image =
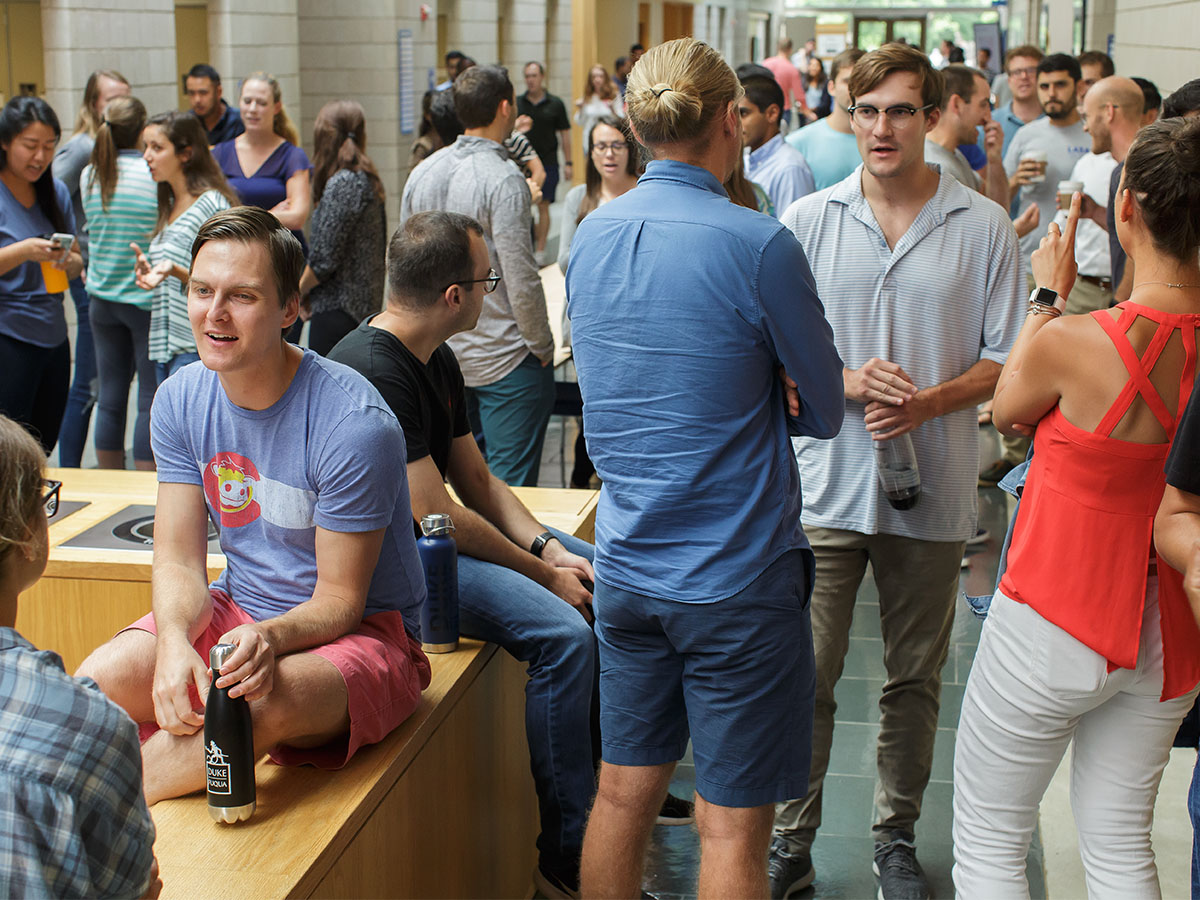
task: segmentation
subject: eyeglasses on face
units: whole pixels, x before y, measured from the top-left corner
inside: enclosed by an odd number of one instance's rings
[[[610,149],[613,153],[618,154],[628,150],[628,143],[624,141],[614,141],[610,143],[598,142],[592,145],[592,152],[598,155],[605,155]]]
[[[62,481],[43,479],[42,484],[45,492],[42,498],[42,502],[47,518],[51,518],[57,513],[59,505],[59,497]]]
[[[479,279],[463,280],[452,282],[441,289],[441,293],[445,291],[456,284],[460,286],[466,286],[478,283],[484,284],[484,293],[489,294],[495,291],[502,277],[496,272],[494,268],[490,268],[487,277]]]
[[[917,113],[933,109],[932,103],[918,108],[908,105],[895,105],[882,110],[890,126],[897,129],[905,127],[913,121]],[[859,126],[865,129],[873,127],[876,123],[881,110],[875,106],[867,105],[853,105],[848,110],[853,120]]]
[[[1009,77],[1036,77],[1037,71],[1037,66],[1027,66],[1029,67],[1014,68],[1010,69],[1007,73]]]

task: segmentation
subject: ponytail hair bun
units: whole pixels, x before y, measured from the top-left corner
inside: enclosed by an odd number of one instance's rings
[[[632,125],[643,142],[650,146],[690,141],[700,137],[717,114],[741,96],[742,89],[733,71],[709,45],[691,38],[682,38],[653,47],[636,63],[628,79],[626,93],[627,112]]]

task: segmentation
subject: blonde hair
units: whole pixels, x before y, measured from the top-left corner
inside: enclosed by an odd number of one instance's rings
[[[34,521],[41,501],[45,454],[36,440],[20,425],[0,413],[0,562],[15,547],[28,545],[35,535]]]
[[[74,134],[85,133],[91,137],[95,137],[100,126],[101,120],[95,108],[100,94],[100,79],[103,77],[129,86],[128,80],[118,71],[109,69],[92,71],[86,83],[83,100],[77,115]],[[102,118],[103,109],[98,112]]]
[[[653,47],[638,60],[628,78],[625,98],[628,118],[643,143],[652,146],[693,140],[702,135],[712,120],[730,103],[740,99],[743,90],[735,74],[711,46],[691,38],[681,38]]]
[[[260,81],[265,83],[271,88],[273,101],[279,104],[279,111],[275,115],[273,121],[273,132],[295,146],[299,146],[299,134],[290,119],[282,102],[282,95],[279,83],[272,75],[259,71],[249,75],[242,81],[243,89],[245,84],[251,81]]]

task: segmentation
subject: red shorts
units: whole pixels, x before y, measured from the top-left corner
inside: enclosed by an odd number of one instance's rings
[[[308,763],[326,769],[337,769],[345,765],[360,747],[380,741],[414,712],[420,702],[421,693],[431,682],[430,664],[419,643],[406,632],[400,612],[390,611],[367,616],[357,630],[330,643],[306,650],[331,662],[341,674],[347,690],[350,731],[319,748],[302,748],[280,745],[271,750],[270,757],[277,764],[294,766]],[[211,649],[225,633],[237,626],[255,621],[222,590],[210,589],[213,608],[211,623],[192,646],[207,661]],[[152,612],[123,630],[137,629],[157,634]],[[155,722],[139,723],[140,739],[144,741],[159,728]],[[193,694],[193,701],[199,709],[198,695]]]

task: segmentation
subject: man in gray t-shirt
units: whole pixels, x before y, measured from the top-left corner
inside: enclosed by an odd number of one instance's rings
[[[400,224],[421,211],[438,210],[467,214],[482,224],[492,266],[501,277],[495,290],[485,296],[477,327],[449,340],[462,372],[473,429],[484,436],[486,461],[491,472],[509,485],[536,485],[544,438],[555,397],[552,364],[554,349],[543,290],[530,239],[532,223],[530,190],[502,143],[512,132],[516,111],[513,87],[504,70],[494,66],[474,66],[456,78],[452,90],[456,112],[466,130],[453,144],[432,154],[412,171],[401,197]]]
[[[1082,125],[1077,105],[1077,86],[1081,75],[1078,61],[1065,54],[1053,54],[1044,58],[1038,65],[1037,94],[1045,116],[1018,129],[1005,154],[1004,167],[1009,174],[1009,186],[1012,196],[1019,196],[1018,208],[1024,208],[1031,202],[1039,206],[1040,222],[1049,224],[1054,218],[1058,182],[1069,178],[1077,160],[1091,151],[1091,142]],[[1029,258],[1044,233],[1043,229],[1034,229],[1021,238],[1021,255],[1025,272],[1029,272]],[[1041,163],[1024,157],[1032,151],[1045,152],[1044,175]]]

